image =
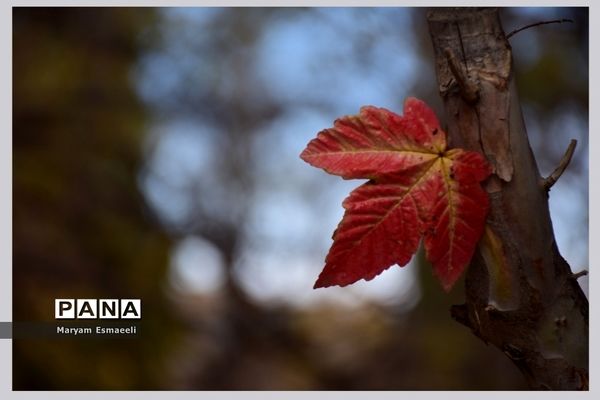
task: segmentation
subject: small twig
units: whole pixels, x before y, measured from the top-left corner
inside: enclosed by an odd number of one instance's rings
[[[570,278],[574,280],[578,280],[579,278],[583,276],[587,276],[588,274],[588,270],[584,270],[586,269],[583,270],[576,273],[571,274]]]
[[[506,34],[506,39],[508,39],[512,36],[524,30],[534,27],[542,25],[557,23],[561,23],[566,22],[573,23],[574,21],[570,19],[560,19],[558,20],[542,21],[535,23],[530,24],[515,30],[514,30],[507,35]]]
[[[575,139],[572,139],[566,151],[555,170],[546,178],[543,181],[543,186],[546,191],[549,191],[550,189],[556,182],[561,176],[569,164],[573,155],[577,142]]]
[[[467,75],[466,72],[459,63],[456,57],[451,49],[447,48],[443,51],[447,59],[449,67],[456,80],[458,84],[460,89],[461,95],[466,102],[470,103],[474,103],[478,98],[478,89],[475,83],[472,82]]]

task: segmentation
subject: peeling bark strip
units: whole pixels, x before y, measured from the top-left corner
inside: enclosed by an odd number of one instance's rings
[[[482,240],[466,276],[466,304],[452,307],[452,316],[473,331],[476,336],[500,349],[518,366],[533,389],[588,390],[588,302],[565,260],[561,256],[555,242],[548,205],[548,195],[529,144],[512,71],[512,52],[501,26],[497,9],[481,8],[441,8],[432,10],[428,15],[429,28],[435,52],[437,78],[447,117],[449,137],[452,145],[484,153],[495,169],[486,186],[492,206],[487,222],[487,240]]]

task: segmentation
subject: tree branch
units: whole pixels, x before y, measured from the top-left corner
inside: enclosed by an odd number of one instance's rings
[[[535,389],[579,390],[588,388],[588,302],[576,279],[582,274],[573,274],[567,261],[561,256],[555,240],[546,191],[563,173],[576,147],[573,141],[555,171],[546,180],[541,177],[527,136],[512,68],[512,52],[501,25],[497,9],[485,8],[435,8],[427,16],[433,45],[438,86],[446,112],[449,138],[455,146],[481,152],[495,168],[495,173],[488,180],[486,187],[490,201],[490,210],[487,220],[487,232],[494,240],[482,240],[466,274],[465,291],[465,304],[453,307],[450,312],[453,318],[469,328],[477,337],[501,350],[520,370],[531,387]],[[463,57],[460,63],[455,55]]]
[[[506,39],[508,39],[514,35],[524,30],[534,27],[547,24],[560,23],[566,22],[573,23],[574,21],[570,19],[560,19],[556,20],[542,21],[535,23],[533,23],[512,31],[508,34],[506,35]]]
[[[560,161],[558,165],[555,169],[547,178],[543,179],[543,186],[546,191],[549,191],[554,184],[556,183],[568,166],[571,160],[575,150],[577,142],[578,140],[572,139],[568,147]]]

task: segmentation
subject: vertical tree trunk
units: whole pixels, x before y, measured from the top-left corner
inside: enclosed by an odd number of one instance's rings
[[[588,389],[588,302],[568,264],[560,254],[555,242],[548,204],[548,190],[568,163],[573,145],[554,175],[547,180],[541,177],[529,144],[518,98],[512,66],[511,48],[506,38],[496,9],[458,8],[454,9],[433,9],[427,16],[435,53],[436,70],[440,94],[444,102],[451,145],[479,151],[487,156],[495,172],[485,185],[491,202],[486,231],[466,276],[466,304],[452,307],[452,316],[470,329],[482,340],[499,348],[518,366],[533,389]]]

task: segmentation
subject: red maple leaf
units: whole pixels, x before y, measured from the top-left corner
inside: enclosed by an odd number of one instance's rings
[[[346,179],[361,178],[371,179],[350,193],[343,203],[345,214],[333,236],[333,244],[325,260],[326,264],[314,287],[345,286],[361,279],[370,280],[394,264],[405,266],[416,251],[422,236],[427,257],[445,290],[450,290],[470,261],[483,230],[489,205],[487,194],[480,185],[491,173],[489,165],[480,153],[459,149],[447,149],[446,136],[432,110],[423,101],[409,97],[404,103],[404,117],[384,109],[370,106],[362,107],[359,115],[343,117],[335,121],[333,128],[323,130],[308,145],[301,155],[303,161]]]

